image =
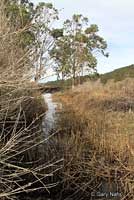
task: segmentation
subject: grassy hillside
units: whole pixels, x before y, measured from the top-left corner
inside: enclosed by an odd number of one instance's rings
[[[133,78],[134,76],[134,65],[130,65],[130,66],[123,67],[115,70],[111,72],[100,75],[100,76],[102,83],[106,83],[107,81],[112,79],[116,81],[120,81],[125,80],[123,79],[130,77],[128,78]]]

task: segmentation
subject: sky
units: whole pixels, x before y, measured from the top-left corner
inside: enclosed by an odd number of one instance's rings
[[[98,56],[98,64],[97,68],[99,73],[105,73],[121,67],[129,65],[134,63],[134,6],[134,0],[73,0],[53,0],[47,1],[44,2],[51,2],[56,8],[60,10],[60,19],[59,24],[62,24],[65,19],[71,18],[73,14],[82,14],[89,19],[90,24],[97,24],[99,28],[99,34],[107,41],[108,47],[108,51],[110,55],[108,59],[102,56]],[[37,0],[31,0],[35,3],[40,2]]]

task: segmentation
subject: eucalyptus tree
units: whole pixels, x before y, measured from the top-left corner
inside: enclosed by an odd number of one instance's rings
[[[41,2],[43,3],[39,3],[35,10],[36,10],[36,14],[34,18],[35,22],[35,44],[36,57],[35,58],[35,73],[36,71],[35,80],[41,79],[42,74],[43,76],[46,71],[49,66],[50,68],[50,60],[49,53],[48,53],[52,47],[54,43],[54,40],[51,33],[53,29],[53,25],[56,20],[58,20],[58,10],[54,8],[52,4],[51,3],[47,3]]]
[[[104,52],[107,48],[107,44],[105,40],[100,36],[98,34],[98,26],[94,24],[88,25],[88,18],[87,18],[82,15],[73,15],[72,19],[70,20],[68,19],[64,22],[63,27],[63,35],[60,36],[56,38],[55,46],[53,48],[51,52],[51,57],[54,59],[57,64],[57,66],[56,70],[62,73],[66,77],[72,77],[72,85],[73,87],[76,83],[76,77],[79,77],[79,84],[80,82],[80,77],[83,73],[84,70],[88,71],[93,70],[91,71],[96,71],[97,63],[97,59],[94,52],[98,52],[105,56],[108,56],[108,54]]]

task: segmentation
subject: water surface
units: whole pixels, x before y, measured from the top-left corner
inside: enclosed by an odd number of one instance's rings
[[[50,132],[54,129],[56,118],[56,110],[59,106],[61,109],[62,105],[60,103],[54,102],[52,98],[52,94],[51,93],[47,93],[43,95],[45,103],[47,104],[47,108],[48,108],[43,119],[42,128],[43,126],[43,131],[45,135],[45,136],[49,136]]]

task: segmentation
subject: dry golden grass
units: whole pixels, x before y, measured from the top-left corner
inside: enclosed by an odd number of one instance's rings
[[[110,183],[110,187],[103,189],[102,191],[113,191],[113,185],[117,185],[115,191],[119,192],[122,196],[121,199],[134,199],[134,187],[133,183],[134,173],[134,116],[133,108],[134,100],[134,79],[128,79],[121,82],[110,82],[104,85],[98,82],[88,82],[72,90],[70,90],[64,93],[59,93],[54,97],[58,100],[59,98],[63,103],[64,107],[64,111],[58,124],[64,129],[61,132],[61,143],[64,148],[65,166],[63,171],[65,184],[65,190],[73,188],[75,194],[80,191],[83,191],[84,195],[90,196],[92,191],[101,191],[102,185]]]

